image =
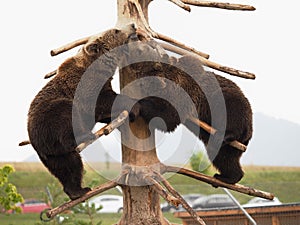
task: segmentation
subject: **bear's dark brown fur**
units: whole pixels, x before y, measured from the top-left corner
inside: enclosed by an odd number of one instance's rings
[[[181,122],[204,142],[209,157],[215,167],[219,170],[220,174],[215,174],[215,177],[227,183],[237,183],[243,176],[243,172],[240,163],[241,151],[229,145],[230,142],[236,140],[247,145],[252,136],[252,113],[251,106],[239,87],[230,80],[210,72],[205,71],[197,58],[190,56],[184,56],[178,59],[171,57],[167,57],[158,61],[151,61],[156,58],[157,54],[151,47],[143,46],[139,48],[137,43],[131,47],[131,58],[141,58],[141,62],[134,63],[129,66],[137,79],[149,77],[149,80],[141,81],[140,85],[149,97],[140,100],[141,108],[141,116],[152,126],[163,131],[168,132],[173,131]],[[215,135],[211,135],[191,122],[188,118],[195,116],[208,124],[210,124],[219,131]],[[156,80],[166,78],[164,88],[156,86],[161,82]],[[155,117],[161,117],[165,124],[158,122],[150,121]],[[189,95],[193,104],[191,105],[188,100],[182,93],[182,89]],[[140,49],[148,49],[148,52],[142,51]],[[144,55],[147,55],[143,61]]]
[[[81,187],[82,179],[83,165],[80,155],[75,151],[75,147],[81,142],[94,137],[91,131],[96,122],[106,122],[110,120],[111,110],[112,105],[117,95],[112,89],[110,82],[117,66],[114,56],[104,56],[104,54],[114,48],[124,44],[133,30],[130,28],[128,33],[115,29],[104,32],[100,37],[96,37],[88,42],[75,56],[68,59],[59,67],[57,75],[40,91],[31,103],[28,115],[28,130],[30,141],[42,162],[55,177],[57,177],[62,184],[65,192],[71,199],[75,199],[81,196],[91,189]],[[117,107],[117,113],[127,108],[127,105],[133,104],[131,99],[125,96],[120,96],[122,104]]]

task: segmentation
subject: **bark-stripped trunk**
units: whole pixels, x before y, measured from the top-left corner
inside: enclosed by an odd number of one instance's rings
[[[131,182],[127,185],[122,185],[124,200],[124,205],[122,217],[118,225],[139,224],[149,225],[170,224],[163,218],[160,206],[159,194],[153,189],[153,186],[139,186],[142,185],[138,179],[136,186]],[[130,126],[123,126],[121,131],[122,143],[122,161],[123,165],[137,166],[143,168],[147,168],[148,166],[159,165],[159,161],[157,157],[155,145],[154,131],[150,131],[147,124],[143,120],[142,118],[138,118],[134,123],[130,123]],[[128,0],[118,0],[118,18],[117,27],[122,27],[133,22],[139,29],[146,30],[142,22],[138,15],[136,7]],[[130,82],[136,79],[129,70],[124,69],[120,74],[120,86],[121,90]],[[148,5],[152,0],[138,0],[141,6],[146,20],[148,20]],[[134,93],[130,93],[130,90],[123,94],[136,97],[142,96],[143,89],[138,90],[135,88]]]

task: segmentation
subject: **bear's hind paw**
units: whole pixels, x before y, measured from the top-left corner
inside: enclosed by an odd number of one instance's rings
[[[67,195],[68,195],[71,200],[74,200],[79,198],[86,194],[87,192],[91,191],[91,188],[87,187],[83,188],[82,188],[79,190],[73,191],[75,190],[69,191],[71,190],[64,190]]]

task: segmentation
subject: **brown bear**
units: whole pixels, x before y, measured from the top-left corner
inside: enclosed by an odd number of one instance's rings
[[[30,141],[42,162],[48,169],[62,184],[65,192],[71,199],[75,199],[81,196],[90,190],[90,188],[82,188],[82,181],[83,165],[80,155],[75,150],[77,144],[95,137],[91,131],[96,122],[107,122],[111,120],[111,116],[115,116],[123,110],[128,109],[128,105],[133,105],[136,101],[125,96],[118,96],[122,99],[121,104],[116,107],[116,111],[112,114],[111,109],[112,105],[117,95],[112,89],[111,82],[112,77],[117,67],[117,62],[118,58],[114,55],[107,53],[111,50],[126,43],[127,39],[134,30],[134,26],[129,26],[127,30],[123,30],[111,29],[92,39],[86,44],[82,48],[76,55],[66,60],[59,68],[56,76],[46,84],[46,86],[39,92],[31,103],[28,115],[28,130]],[[131,118],[139,113],[131,111]]]
[[[240,158],[243,152],[229,145],[231,141],[236,140],[247,146],[252,136],[252,110],[249,102],[240,89],[234,82],[212,72],[205,71],[199,59],[189,55],[178,58],[165,56],[157,60],[157,52],[151,47],[136,41],[130,48],[131,55],[128,66],[135,75],[137,81],[140,80],[139,86],[142,86],[146,97],[140,100],[141,110],[140,114],[149,124],[150,126],[166,132],[174,131],[177,126],[181,123],[194,133],[198,138],[204,142],[209,157],[215,167],[221,174],[215,174],[216,178],[228,183],[233,184],[241,180],[244,174],[240,164]],[[195,117],[209,124],[218,131],[215,135],[211,135],[199,127],[188,119],[192,117]],[[165,87],[163,88],[156,84],[160,84],[162,78],[165,78]],[[152,120],[156,117],[160,118],[165,122],[163,123],[159,120]]]

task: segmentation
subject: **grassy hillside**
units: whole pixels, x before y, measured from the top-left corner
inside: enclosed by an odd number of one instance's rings
[[[281,201],[286,203],[291,202],[300,202],[299,189],[300,191],[300,168],[294,167],[265,167],[248,166],[244,167],[245,175],[240,183],[258,189],[274,193]],[[45,191],[46,185],[53,183],[58,183],[56,179],[45,169],[41,163],[11,163],[14,167],[16,171],[11,177],[10,181],[16,185],[19,191],[23,194],[24,198],[41,197]],[[169,179],[170,183],[182,194],[186,194],[191,192],[196,193],[208,194],[219,193],[223,193],[223,190],[214,188],[204,183],[179,175],[172,175]],[[86,184],[91,183],[92,180],[96,180],[99,184],[107,181],[104,177],[109,178],[115,177],[118,173],[119,166],[116,164],[110,164],[110,168],[108,171],[104,163],[100,163],[93,165],[85,166],[86,170],[84,177],[84,181]],[[241,203],[244,203],[251,198],[245,194],[233,193]],[[118,194],[117,190],[111,190],[106,193]],[[0,163],[1,167],[4,163]],[[102,171],[99,173],[96,171]]]

